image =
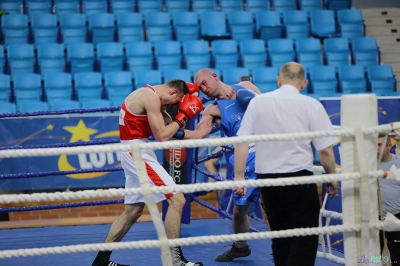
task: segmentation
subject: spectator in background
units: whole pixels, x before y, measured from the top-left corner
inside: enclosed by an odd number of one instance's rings
[[[394,215],[400,220],[400,181],[394,180],[389,180],[385,178],[379,178],[380,192],[381,192],[382,202],[384,209]],[[380,170],[389,170],[392,165],[394,165],[398,168],[400,168],[400,157],[396,155],[389,152],[392,146],[391,142],[388,136],[385,143],[385,134],[379,134],[378,140],[377,155],[378,161],[381,155],[381,161],[379,167]],[[400,266],[400,230],[395,232],[385,232],[387,240],[387,244],[389,249],[392,260],[392,265],[394,259],[397,259],[397,262]],[[383,235],[380,231],[381,241],[381,250],[383,247]]]

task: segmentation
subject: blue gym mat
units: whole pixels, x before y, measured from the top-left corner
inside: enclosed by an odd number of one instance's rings
[[[35,228],[13,229],[0,230],[0,250],[49,247],[69,245],[103,243],[111,224],[100,225],[59,226]],[[271,240],[266,239],[264,240],[250,240],[248,242],[252,251],[251,255],[245,258],[237,259],[231,262],[215,262],[213,258],[228,248],[231,243],[201,244],[186,246],[182,247],[185,257],[192,262],[202,261],[205,266],[223,266],[232,265],[255,266],[273,266],[271,246]],[[23,266],[46,265],[68,266],[75,265],[90,265],[98,252],[81,252],[74,253],[51,255],[21,257],[6,259],[0,259],[0,266]],[[211,235],[232,234],[231,220],[220,218],[218,219],[212,219],[192,220],[190,224],[182,224],[181,237],[206,236]],[[111,259],[116,262],[136,266],[156,266],[161,265],[160,249],[156,248],[150,249],[139,249],[117,250],[112,253]],[[134,225],[122,241],[152,240],[157,239],[156,231],[152,222],[141,222]],[[336,264],[326,260],[317,258],[315,266],[331,266]],[[260,229],[265,229],[265,224],[252,220],[251,225]],[[343,257],[342,253],[336,252],[335,255]]]

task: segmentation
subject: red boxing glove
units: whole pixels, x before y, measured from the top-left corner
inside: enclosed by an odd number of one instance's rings
[[[199,114],[202,110],[203,109],[203,105],[200,99],[196,96],[192,96],[188,94],[185,94],[182,99],[179,105],[179,111],[177,115],[175,117],[174,121],[177,122],[180,127],[183,128],[185,127],[188,120],[194,117]]]
[[[188,89],[188,94],[192,96],[200,96],[200,91],[199,87],[195,84],[194,83],[186,82]]]

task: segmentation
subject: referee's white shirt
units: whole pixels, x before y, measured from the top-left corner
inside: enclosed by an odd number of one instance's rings
[[[331,122],[324,108],[320,102],[310,97],[300,94],[297,88],[290,85],[284,85],[272,92],[259,95],[252,99],[245,113],[239,130],[236,135],[240,136],[266,134],[274,134],[295,133],[316,131],[333,130]],[[256,142],[256,173],[264,174],[269,173],[288,173],[303,170],[313,171],[313,151],[310,143],[312,142],[315,148],[319,150],[326,148],[336,142],[337,137],[326,137],[321,138],[287,141],[276,141]]]

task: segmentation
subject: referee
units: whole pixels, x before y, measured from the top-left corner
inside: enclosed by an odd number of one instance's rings
[[[324,108],[319,101],[299,93],[308,84],[304,77],[305,72],[303,66],[293,61],[282,65],[277,79],[279,89],[271,92],[259,95],[252,99],[246,111],[237,136],[265,134],[280,134],[332,130],[333,128],[329,118]],[[335,173],[335,163],[332,145],[336,140],[336,136],[319,138],[288,141],[276,141],[256,142],[256,171],[258,179],[282,178],[300,176],[313,176],[313,157],[312,143],[318,152],[320,161],[327,174]],[[261,194],[270,226],[272,231],[319,226],[319,215],[320,205],[316,184],[269,187],[261,187]],[[275,266],[297,265],[304,266],[314,266],[318,244],[318,234],[313,236],[281,238],[272,239],[272,248]],[[235,180],[244,180],[244,173],[248,147],[248,143],[235,145]],[[327,191],[333,199],[339,189],[337,182],[326,183]],[[233,189],[236,194],[243,196],[246,192],[246,188]]]

